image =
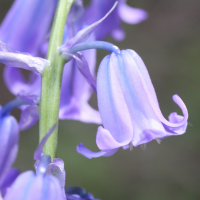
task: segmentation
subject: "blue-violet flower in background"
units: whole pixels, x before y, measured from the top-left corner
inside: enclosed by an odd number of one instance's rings
[[[121,20],[127,23],[132,24],[136,24],[142,22],[142,21],[147,19],[148,15],[149,14],[145,11],[141,9],[137,8],[133,8],[129,6],[126,4],[126,0],[119,0],[118,2],[118,6],[103,23],[97,27],[95,31],[95,35],[97,40],[102,40],[106,38],[107,36],[111,36],[115,39],[118,40],[122,40],[125,38],[125,34],[122,28],[122,25]],[[103,17],[106,14],[116,1],[117,0],[91,0],[90,4],[89,5],[86,9],[85,15],[86,23],[91,24]]]
[[[97,131],[96,143],[101,151],[99,152],[92,152],[81,144],[77,148],[78,152],[89,158],[111,155],[117,151],[119,147],[127,148],[129,146],[136,146],[147,143],[155,139],[161,139],[168,136],[179,135],[183,134],[186,130],[187,127],[188,113],[186,106],[178,95],[173,95],[173,100],[182,110],[184,116],[181,116],[174,112],[169,115],[169,122],[164,118],[160,110],[156,94],[146,67],[139,55],[134,50],[123,50],[119,53],[113,53],[105,57],[100,65],[97,76],[97,90],[98,106],[102,121],[104,127],[100,126]]]
[[[2,190],[2,186],[5,179],[11,169],[12,166],[16,158],[18,150],[19,130],[19,126],[17,120],[7,112],[4,112],[3,108],[0,107],[0,191]]]
[[[16,0],[2,23],[0,30],[0,39],[8,45],[18,51],[21,51],[29,53],[35,56],[45,56],[48,48],[48,34],[57,3],[57,0],[37,0],[32,2],[21,0]],[[59,119],[71,119],[91,123],[101,123],[99,112],[92,108],[88,103],[88,101],[92,94],[92,90],[80,73],[74,60],[72,60],[66,64],[63,71],[63,76],[61,90],[60,106]],[[9,90],[15,95],[23,94],[24,95],[40,95],[41,87],[41,76],[34,72],[30,72],[28,82],[19,69],[11,68],[12,62],[8,62],[4,72],[4,80]],[[64,43],[74,37],[78,31],[86,27],[86,24],[83,17],[84,11],[82,0],[76,0],[71,8],[66,25],[63,41]],[[84,52],[83,53],[88,63],[90,70],[94,76],[95,72],[96,58],[96,49],[92,49]],[[92,33],[89,39],[88,37],[88,41],[93,41],[95,37]]]
[[[88,100],[89,100],[92,94],[92,90],[91,88],[84,79],[79,70],[76,62],[73,58],[71,61],[67,63],[64,67],[63,73],[63,77],[61,89],[61,94],[59,114],[59,119],[68,119],[79,120],[83,122],[100,124],[101,122],[100,116],[98,111],[94,109],[88,104]],[[79,31],[86,27],[83,16],[84,10],[83,4],[81,0],[76,0],[71,8],[69,13],[63,40],[63,43],[65,43],[75,36]],[[95,75],[96,55],[96,49],[91,49],[83,52],[84,57],[87,61],[89,68],[93,76]],[[91,34],[87,41],[93,41],[95,35]]]
[[[32,1],[22,0],[15,0],[12,6],[1,24],[0,31],[0,40],[7,44],[9,46],[17,51],[29,53],[33,56],[40,56],[44,54],[42,49],[48,38],[47,37],[52,21],[58,0],[36,0]],[[7,65],[4,72],[4,80],[8,88],[13,95],[18,95],[22,93],[28,95],[40,95],[40,91],[41,79],[40,75],[36,73],[30,73],[28,81],[25,78],[20,70],[21,69],[12,68]]]

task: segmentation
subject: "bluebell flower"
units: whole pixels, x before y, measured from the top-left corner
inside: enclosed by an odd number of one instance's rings
[[[121,20],[127,23],[132,24],[136,24],[142,22],[142,21],[147,19],[148,15],[149,14],[145,11],[141,9],[137,8],[133,8],[129,6],[126,4],[126,0],[120,0],[117,2],[119,2],[117,7],[110,15],[101,25],[97,27],[95,31],[95,35],[97,40],[102,40],[106,38],[104,37],[111,36],[117,40],[123,40],[125,36],[125,34],[122,28],[122,24]],[[89,4],[88,8],[86,8],[85,16],[86,20],[89,24],[91,24],[103,17],[109,10],[112,6],[116,0],[91,0],[90,4]]]
[[[179,115],[174,112],[169,115],[169,122],[164,118],[160,110],[156,94],[146,67],[139,55],[134,50],[123,50],[119,53],[113,53],[104,58],[100,65],[97,76],[97,93],[98,105],[103,125],[98,128],[97,133],[96,141],[98,148],[102,151],[98,152],[93,152],[86,148],[81,144],[77,147],[77,151],[87,157],[92,158],[102,156],[109,156],[113,154],[121,147],[125,149],[130,146],[130,148],[147,143],[155,139],[162,139],[169,136],[178,135],[185,133],[187,127],[188,113],[187,109],[184,103],[178,95],[173,95],[173,100],[181,109],[184,116]]]

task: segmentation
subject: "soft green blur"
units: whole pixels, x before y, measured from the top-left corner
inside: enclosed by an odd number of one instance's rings
[[[143,59],[148,69],[157,94],[161,109],[166,118],[170,113],[175,111],[181,114],[181,112],[177,105],[172,101],[172,95],[177,94],[184,100],[189,112],[189,124],[186,133],[182,136],[166,138],[158,145],[155,140],[148,144],[146,151],[142,151],[139,146],[132,151],[120,149],[114,156],[106,158],[105,157],[90,160],[76,153],[76,145],[82,142],[90,149],[98,151],[95,142],[96,131],[98,126],[93,124],[85,124],[74,121],[60,121],[59,127],[58,156],[65,161],[66,176],[66,186],[79,186],[84,188],[102,200],[200,200],[200,194],[200,86],[200,1],[194,0],[185,1],[183,0],[129,0],[128,3],[132,6],[143,8],[149,12],[149,19],[141,24],[135,25],[131,25],[123,24],[127,34],[126,40],[119,43],[109,39],[109,41],[114,43],[122,49],[134,49]],[[19,154],[15,166],[19,168],[23,171],[33,169],[33,153],[38,143],[38,125],[29,130],[21,133]],[[2,105],[12,98],[7,89],[3,85],[1,77],[0,91],[4,90],[1,96],[0,101]],[[0,0],[0,15],[2,19],[12,1]],[[98,50],[98,65],[107,52]],[[94,95],[90,103],[96,108],[96,96]]]

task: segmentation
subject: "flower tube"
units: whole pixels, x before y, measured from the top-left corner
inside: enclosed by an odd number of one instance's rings
[[[183,134],[186,130],[187,126],[188,112],[186,106],[178,95],[173,95],[173,100],[181,109],[184,116],[181,116],[176,113],[171,113],[168,121],[164,118],[160,110],[156,94],[147,70],[140,56],[134,50],[122,50],[119,54],[113,53],[104,58],[100,65],[97,76],[97,94],[99,110],[104,128],[99,126],[97,133],[96,142],[101,152],[95,153],[85,148],[82,144],[77,147],[78,152],[89,158],[104,156],[115,153],[119,147],[127,148],[127,145],[136,146],[147,143],[155,139],[161,139],[168,136]]]

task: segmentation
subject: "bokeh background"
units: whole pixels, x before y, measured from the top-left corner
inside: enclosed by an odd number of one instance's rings
[[[199,200],[200,198],[200,77],[200,0],[129,0],[128,5],[145,9],[149,14],[149,19],[139,25],[132,25],[122,24],[125,30],[127,35],[123,42],[117,42],[108,37],[108,41],[113,42],[122,49],[134,49],[143,59],[148,69],[157,94],[161,109],[166,119],[170,113],[175,111],[181,114],[181,111],[171,98],[173,94],[178,94],[183,100],[187,106],[189,113],[189,124],[186,133],[182,136],[166,138],[162,141],[160,145],[153,141],[147,144],[147,148],[144,152],[138,146],[132,151],[120,149],[114,156],[106,158],[105,157],[89,160],[76,152],[76,145],[82,142],[89,148],[98,151],[95,143],[96,131],[98,126],[93,124],[85,124],[75,121],[60,121],[59,130],[58,156],[64,160],[66,172],[66,187],[71,186],[80,186],[91,192],[97,197],[103,200],[125,200],[129,199],[134,200]],[[33,153],[38,143],[38,124],[29,130],[21,133],[20,140],[19,154],[14,166],[19,168],[22,171],[33,169]],[[3,68],[3,64],[0,68],[1,77],[0,80],[0,89],[1,93],[0,104],[3,105],[13,97],[4,85],[2,76]],[[0,0],[0,20],[2,20],[14,0]],[[98,50],[98,65],[107,52]],[[90,101],[93,107],[97,107],[95,94]],[[18,117],[20,112],[16,110],[13,114]],[[85,5],[89,2],[85,0]]]

